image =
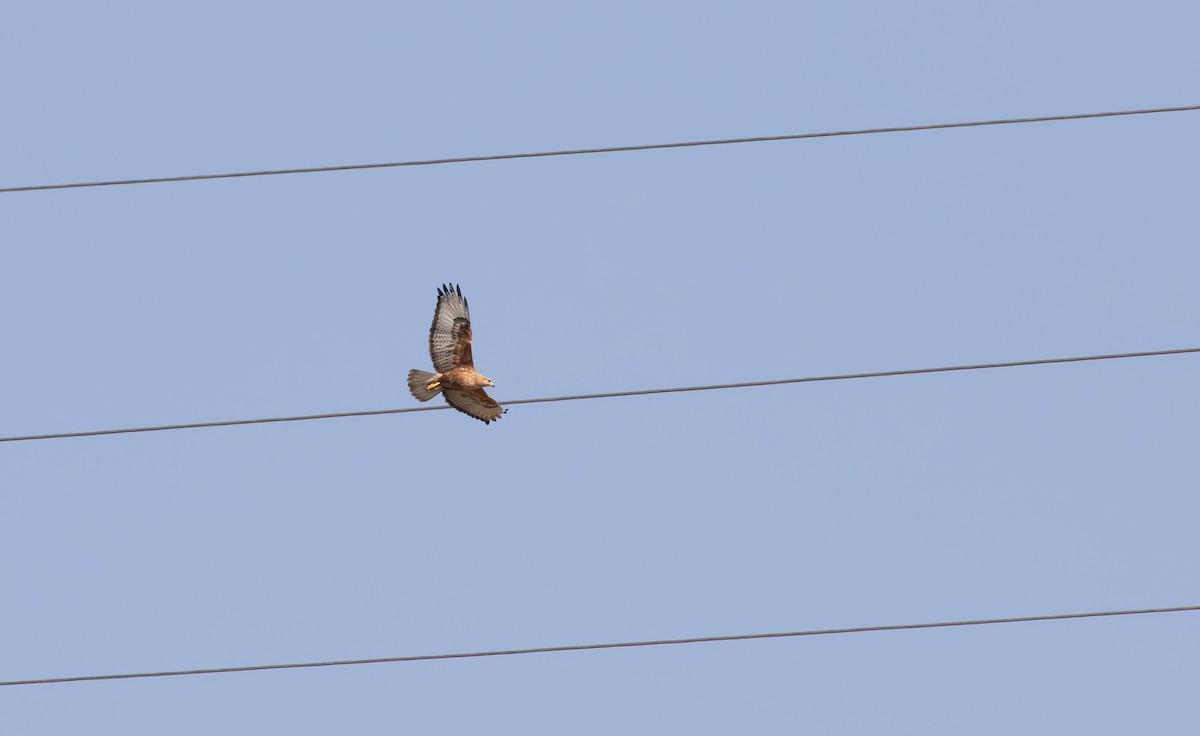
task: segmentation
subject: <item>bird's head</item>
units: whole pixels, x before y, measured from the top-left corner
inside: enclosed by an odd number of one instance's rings
[[[484,386],[491,387],[495,387],[495,385],[490,378],[485,376],[481,376],[482,380]]]

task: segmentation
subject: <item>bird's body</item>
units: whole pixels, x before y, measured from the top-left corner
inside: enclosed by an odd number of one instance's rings
[[[430,354],[436,373],[414,369],[408,373],[408,385],[413,396],[424,403],[441,392],[449,405],[460,411],[487,423],[499,419],[505,410],[482,389],[494,385],[492,381],[475,370],[471,346],[472,336],[468,305],[459,287],[444,284],[438,291],[438,301],[429,335]]]

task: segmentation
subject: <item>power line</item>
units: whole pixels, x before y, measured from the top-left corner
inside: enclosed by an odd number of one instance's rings
[[[1200,347],[1175,349],[976,364],[804,377],[733,383],[624,391],[512,400],[498,402],[505,406],[566,401],[740,388],[935,373],[1092,361],[1198,353]],[[0,437],[0,442],[13,442],[187,429],[381,415],[443,410],[452,407],[446,406],[420,406],[395,409],[372,410],[179,424],[95,430],[34,435]]]
[[[422,160],[219,173],[147,178],[20,186],[0,188],[0,193],[13,192],[219,179],[323,172],[434,165],[528,158],[639,151],[661,149],[708,146],[903,132],[1071,120],[1200,110],[1200,105],[1155,108],[962,122],[890,127],[779,135],[579,149],[486,155]]]
[[[241,666],[197,669],[0,681],[0,686],[31,685],[89,681],[144,678],[340,666],[490,657],[604,649],[628,648],[733,641],[922,629],[957,627],[1012,623],[1200,611],[1200,605],[1188,606],[1026,616],[1017,617],[870,626],[767,633],[745,634],[544,647],[345,660]]]

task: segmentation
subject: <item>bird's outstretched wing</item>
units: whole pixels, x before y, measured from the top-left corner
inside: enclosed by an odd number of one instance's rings
[[[481,388],[471,389],[447,389],[443,391],[444,398],[450,406],[464,413],[481,420],[486,424],[499,419],[505,410]]]
[[[467,301],[462,295],[459,287],[452,284],[442,286],[438,291],[438,300],[429,336],[430,355],[436,371],[445,372],[457,367],[474,368],[471,346],[472,334]]]

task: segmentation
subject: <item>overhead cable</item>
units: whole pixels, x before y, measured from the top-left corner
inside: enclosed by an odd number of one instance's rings
[[[607,398],[768,386],[803,383],[1001,368],[1185,354],[1200,353],[1200,347],[1041,359],[856,373],[777,379],[747,382],[665,388],[660,388],[500,401],[502,406]],[[450,406],[420,406],[402,408],[343,412],[163,425],[0,437],[0,442],[15,442],[188,429],[382,415],[444,410]]]
[[[204,180],[403,167],[575,155],[723,145],[904,132],[1045,122],[1190,111],[1200,110],[1200,105],[1135,109],[1128,110],[918,125],[885,127],[791,134],[605,147],[471,156],[390,162],[340,165],[158,177],[4,187],[0,189],[0,193]]]
[[[90,681],[145,678],[274,670],[489,657],[576,651],[768,639],[971,626],[1014,623],[1200,611],[1200,605],[1187,606],[1025,616],[1015,617],[868,626],[783,632],[711,636],[513,649],[313,662],[273,664],[194,669],[1,681],[0,686],[35,685]]]

